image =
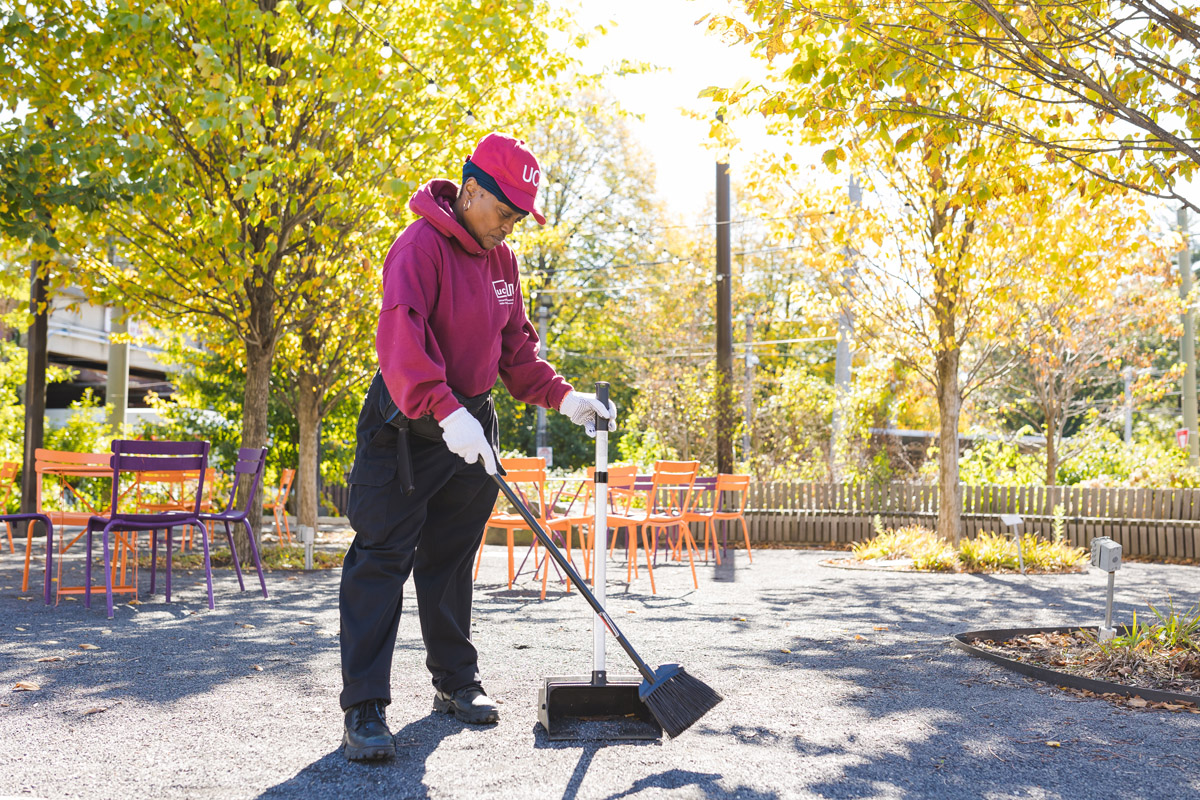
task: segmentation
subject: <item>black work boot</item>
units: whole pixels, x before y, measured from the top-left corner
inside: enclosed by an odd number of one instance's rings
[[[384,708],[385,704],[382,700],[374,699],[357,704],[346,710],[343,742],[345,746],[345,756],[352,761],[367,761],[391,758],[395,756],[395,747],[392,734],[386,724]]]
[[[460,721],[472,724],[487,724],[497,722],[499,716],[497,703],[487,696],[479,685],[472,684],[449,693],[437,691],[434,701],[434,709],[440,712],[452,714]]]

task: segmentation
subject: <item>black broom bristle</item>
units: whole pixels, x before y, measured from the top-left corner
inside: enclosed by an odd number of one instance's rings
[[[656,671],[656,682],[647,688],[643,683],[644,692],[642,699],[666,733],[672,738],[677,737],[723,700],[722,696],[702,681],[688,674],[683,668],[676,665],[665,665]]]

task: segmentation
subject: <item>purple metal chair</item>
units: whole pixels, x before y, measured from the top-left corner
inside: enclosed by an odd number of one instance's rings
[[[44,601],[46,605],[51,605],[51,581],[53,554],[53,526],[48,516],[40,513],[18,513],[12,514],[0,515],[0,523],[5,523],[21,521],[28,521],[31,526],[35,520],[39,520],[46,526],[46,542],[47,552],[44,581]],[[27,538],[27,548],[32,547],[31,538]]]
[[[172,538],[174,528],[192,524],[200,533],[202,539],[209,608],[214,608],[210,555],[207,529],[199,515],[210,446],[208,442],[188,442],[113,440],[111,463],[113,469],[112,492],[109,516],[91,516],[86,530],[87,552],[84,605],[90,609],[93,531],[102,530],[102,539],[107,611],[108,618],[113,618],[112,580],[110,534],[114,531],[150,531],[152,546],[151,569],[153,591],[156,566],[157,530],[166,529],[167,554],[165,598],[170,603]],[[128,513],[119,511],[121,473],[176,471],[199,472],[192,510],[157,513]]]
[[[250,510],[255,507],[256,496],[261,485],[264,472],[267,448],[239,448],[233,483],[225,511],[217,513],[203,513],[199,515],[202,520],[223,523],[230,548],[233,562],[241,590],[245,590],[242,574],[229,523],[240,523],[245,525],[264,598],[268,596],[260,557],[251,526],[247,518]],[[238,488],[247,484],[250,486],[243,509],[237,509],[236,502]]]

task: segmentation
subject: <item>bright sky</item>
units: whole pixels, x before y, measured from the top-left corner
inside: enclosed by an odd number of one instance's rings
[[[583,29],[606,23],[608,35],[596,38],[583,59],[585,67],[594,69],[623,60],[648,62],[663,68],[653,73],[613,79],[610,88],[624,108],[645,118],[630,125],[657,167],[656,194],[666,202],[671,212],[689,221],[702,214],[714,190],[716,153],[708,147],[708,122],[686,117],[685,109],[713,114],[713,103],[697,96],[707,86],[732,84],[761,71],[763,65],[751,57],[747,46],[728,46],[694,22],[707,13],[729,13],[731,5],[723,0],[590,0],[575,17]],[[734,128],[745,144],[730,157],[733,182],[736,187],[739,163],[745,165],[752,153],[770,145],[757,120],[740,120]]]

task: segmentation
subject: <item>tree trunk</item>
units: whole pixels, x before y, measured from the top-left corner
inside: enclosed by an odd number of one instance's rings
[[[48,331],[48,316],[47,281],[40,261],[34,261],[31,267],[31,288],[30,311],[32,320],[26,336],[28,352],[27,373],[24,395],[24,446],[21,491],[21,513],[32,513],[37,511],[35,456],[36,449],[43,447]]]
[[[958,379],[960,352],[959,348],[952,348],[937,354],[937,396],[939,411],[939,502],[937,526],[937,535],[957,545],[961,537],[961,491],[959,481],[959,440],[958,427],[961,403]]]
[[[298,493],[298,525],[309,526],[316,530],[318,513],[318,429],[321,419],[320,411],[321,395],[314,376],[301,371],[298,377],[296,415],[299,431],[298,465],[296,479]]]
[[[272,339],[267,346],[247,341],[245,350],[246,356],[246,375],[243,399],[242,447],[257,448],[268,445],[268,405],[270,386],[270,377],[276,341]],[[254,532],[256,544],[261,545],[261,533],[264,485],[250,510],[249,521]],[[244,563],[253,563],[248,542],[242,530],[237,530],[235,538],[239,559]],[[246,502],[243,494],[238,503]]]
[[[1047,426],[1046,457],[1046,476],[1045,480],[1046,486],[1050,487],[1056,485],[1056,478],[1058,462],[1057,438],[1053,429]]]

